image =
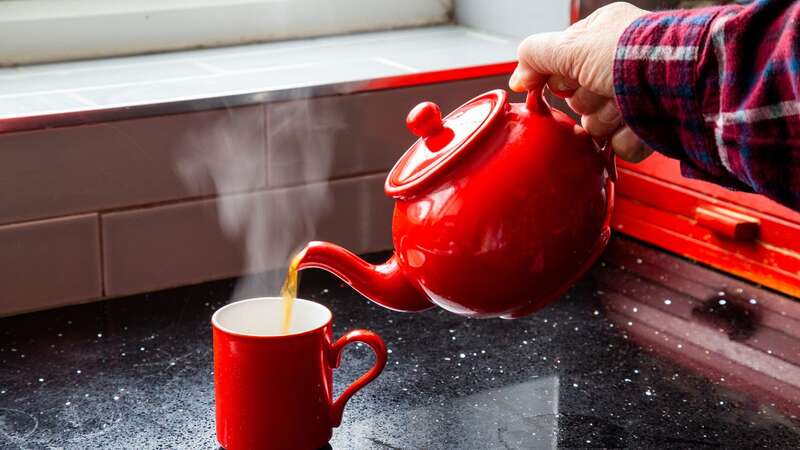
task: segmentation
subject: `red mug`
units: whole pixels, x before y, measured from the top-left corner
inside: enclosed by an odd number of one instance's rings
[[[281,334],[283,306],[281,297],[247,299],[229,304],[216,311],[212,317],[217,440],[226,450],[291,449],[315,449],[325,446],[332,436],[332,429],[340,424],[345,405],[352,395],[378,376],[386,364],[387,352],[384,342],[377,334],[366,330],[355,330],[332,342],[332,314],[325,306],[306,300],[295,299],[289,334]],[[343,348],[352,342],[362,342],[370,346],[377,356],[374,366],[343,391],[338,399],[333,399],[333,369],[339,366]]]

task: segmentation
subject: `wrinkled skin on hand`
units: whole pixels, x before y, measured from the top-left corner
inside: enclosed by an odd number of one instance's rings
[[[640,162],[653,152],[622,121],[621,114],[614,99],[613,76],[614,55],[618,41],[625,30],[634,20],[648,12],[627,3],[619,2],[603,7],[563,31],[531,35],[520,44],[518,51],[518,65],[510,79],[509,86],[513,91],[522,92],[538,88],[545,84],[557,95],[565,98],[568,104],[581,118],[581,125],[599,142],[610,142],[617,155],[628,162]]]

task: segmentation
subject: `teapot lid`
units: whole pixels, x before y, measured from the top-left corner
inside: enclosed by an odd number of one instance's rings
[[[440,108],[435,103],[429,102],[420,103],[409,112],[406,123],[410,131],[419,138],[397,162],[387,178],[385,185],[386,194],[393,197],[406,197],[419,189],[426,181],[445,168],[451,166],[483,135],[507,104],[507,93],[500,88],[478,96],[467,102],[442,119]]]

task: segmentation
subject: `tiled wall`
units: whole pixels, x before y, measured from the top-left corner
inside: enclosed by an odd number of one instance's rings
[[[116,122],[97,125],[20,133],[0,137],[0,316],[62,305],[183,285],[285,266],[289,253],[310,238],[337,242],[358,253],[389,249],[392,201],[381,192],[386,172],[414,139],[404,127],[405,114],[419,101],[434,100],[446,111],[486,90],[505,87],[505,76],[384,91]],[[230,224],[230,212],[247,212],[248,220],[244,224]],[[258,238],[243,239],[241,229],[249,227]]]

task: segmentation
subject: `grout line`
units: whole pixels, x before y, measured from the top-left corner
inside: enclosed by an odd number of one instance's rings
[[[394,61],[387,58],[381,57],[376,57],[372,60],[386,65],[392,67],[407,71],[411,73],[417,73],[421,71],[420,69],[400,63]]]
[[[0,223],[0,229],[7,227],[28,224],[35,224],[38,222],[43,222],[59,220],[76,219],[81,217],[101,213],[97,210],[85,210],[87,211],[73,212],[66,212],[61,215],[41,217],[42,218],[33,218],[10,221],[11,222]]]
[[[270,151],[269,136],[269,132],[268,128],[269,124],[269,119],[271,114],[270,109],[266,103],[262,103],[261,106],[263,113],[262,117],[263,123],[262,129],[263,139],[263,167],[265,172],[264,175],[264,188],[268,189],[271,181],[270,170],[271,165],[269,159]]]
[[[241,74],[260,73],[265,73],[284,70],[299,69],[306,68],[317,64],[310,62],[308,63],[303,63],[271,66],[233,72],[224,72],[212,74],[204,74],[187,76],[162,78],[157,80],[150,80],[120,83],[105,84],[98,86],[93,85],[74,88],[64,88],[48,90],[9,94],[0,94],[0,99],[15,98],[23,98],[37,96],[45,94],[62,94],[74,92],[90,92],[113,88],[124,88],[142,86],[165,84],[183,81],[191,81],[215,79],[228,76],[233,76]]]
[[[228,73],[230,72],[223,69],[201,60],[197,59],[198,60],[192,60],[193,64],[206,70],[212,74],[219,74]]]
[[[425,38],[441,34],[447,34],[463,31],[466,27],[455,24],[442,24],[415,28],[402,28],[398,31],[417,31],[410,36],[399,37],[390,34],[399,30],[388,30],[369,32],[363,34],[376,34],[372,36],[334,35],[329,36],[306,38],[296,40],[254,43],[199,50],[220,53],[197,55],[198,49],[182,50],[175,52],[166,52],[174,54],[174,59],[155,59],[147,58],[162,53],[110,57],[106,59],[130,59],[141,58],[142,61],[129,61],[113,65],[92,65],[90,61],[85,63],[90,67],[62,68],[35,71],[25,70],[25,66],[9,67],[0,67],[0,81],[12,80],[27,77],[71,75],[75,73],[90,72],[98,70],[137,68],[176,63],[190,63],[197,62],[199,58],[208,59],[228,59],[251,56],[266,53],[282,53],[304,51],[311,49],[326,49],[332,47],[353,46],[383,42],[402,41]],[[306,45],[298,45],[289,47],[268,49],[268,47],[289,42],[298,42],[306,40],[310,41]],[[54,65],[65,64],[80,65],[81,61],[50,62],[44,65]],[[254,49],[239,51],[233,51],[238,47],[253,47]],[[348,42],[338,42],[343,36],[354,40]],[[319,42],[327,37],[337,42]],[[17,71],[17,73],[2,73],[5,71]]]
[[[105,71],[117,69],[126,69],[147,68],[151,66],[158,66],[172,64],[186,64],[194,61],[192,56],[179,56],[173,52],[168,51],[162,53],[120,56],[114,56],[106,58],[85,60],[69,60],[57,62],[27,64],[13,67],[18,73],[3,73],[13,68],[0,66],[0,82],[17,79],[53,76],[66,76],[97,71]],[[41,66],[44,65],[54,66],[63,65],[70,65],[79,67],[67,68],[56,68],[33,70],[28,69],[29,66]],[[173,58],[166,59],[152,58],[153,55],[172,54]],[[143,60],[123,62],[116,64],[108,63],[112,60],[137,59]],[[102,64],[97,64],[98,60]]]
[[[235,191],[225,193],[221,195],[217,194],[200,195],[183,197],[179,199],[165,200],[126,206],[105,208],[75,212],[66,212],[61,215],[39,217],[22,219],[4,223],[0,223],[0,228],[19,225],[78,217],[89,214],[96,214],[100,215],[139,209],[144,209],[166,205],[201,201],[224,196],[241,195],[258,191]]]
[[[115,207],[77,212],[69,212],[62,215],[31,218],[4,223],[0,223],[0,228],[19,225],[84,216],[90,214],[102,215],[144,209],[148,209],[185,203],[192,203],[216,199],[273,192],[280,192],[285,190],[301,188],[307,186],[311,187],[353,179],[379,175],[388,175],[389,168],[375,171],[358,172],[324,179],[281,185],[270,186],[269,184],[247,190],[241,190],[222,193],[217,193],[184,197],[177,199],[164,200],[125,206]]]
[[[382,174],[388,176],[388,173],[391,168],[381,169],[373,171],[356,172],[324,179],[314,180],[303,182],[304,181],[286,184],[268,185],[266,191],[277,191],[285,189],[296,188],[304,186],[311,186],[341,181],[351,179],[373,176]]]
[[[484,41],[502,44],[515,44],[512,40],[508,39],[495,35],[490,34],[483,32],[477,31],[473,29],[468,29],[464,32],[468,35]]]
[[[100,264],[100,287],[101,297],[105,297],[106,293],[106,283],[107,285],[106,274],[105,259],[104,250],[105,248],[103,238],[103,223],[102,216],[98,211],[97,215],[98,235],[99,266]]]
[[[344,35],[334,36],[328,36],[331,38],[349,37],[355,40],[348,42],[333,42],[333,39],[326,42],[318,42],[310,45],[267,50],[255,50],[236,53],[224,54],[220,55],[212,59],[229,59],[252,56],[267,53],[281,53],[302,51],[311,49],[316,50],[323,50],[333,47],[356,47],[360,45],[388,42],[400,42],[430,37],[442,34],[448,34],[461,31],[465,27],[451,24],[444,24],[431,27],[421,27],[414,30],[426,30],[412,36],[402,37],[394,36],[390,34],[368,38],[361,36]],[[384,33],[391,33],[393,30],[388,30]]]
[[[85,106],[93,107],[97,107],[98,105],[73,91],[65,92],[62,94],[78,102]]]

